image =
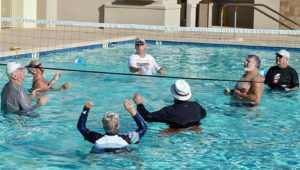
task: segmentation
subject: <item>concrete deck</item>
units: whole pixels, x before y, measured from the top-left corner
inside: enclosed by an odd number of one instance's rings
[[[17,54],[23,54],[54,50],[67,48],[101,44],[105,43],[132,40],[136,37],[142,37],[148,40],[166,41],[187,42],[212,43],[217,44],[251,45],[259,46],[286,47],[300,48],[300,35],[279,35],[247,34],[219,33],[190,32],[182,31],[170,31],[166,32],[162,31],[123,29],[104,29],[85,27],[38,27],[34,29],[18,28],[9,28],[0,30],[0,57],[9,56]],[[9,50],[15,47],[21,48],[19,50]]]

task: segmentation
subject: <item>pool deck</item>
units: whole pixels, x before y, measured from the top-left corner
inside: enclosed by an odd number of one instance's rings
[[[34,53],[44,51],[49,51],[68,48],[78,47],[124,41],[132,40],[136,37],[142,37],[148,40],[184,42],[206,43],[217,44],[247,45],[256,46],[264,46],[288,48],[300,48],[300,35],[294,35],[248,34],[220,33],[197,32],[177,31],[167,31],[169,32],[162,31],[127,29],[106,29],[86,27],[63,27],[59,26],[57,27],[50,27],[24,28],[12,28],[0,29],[1,44],[0,47],[0,57],[10,56],[22,54]]]

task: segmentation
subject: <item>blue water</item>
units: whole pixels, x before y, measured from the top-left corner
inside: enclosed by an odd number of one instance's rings
[[[120,154],[88,154],[92,144],[85,141],[77,130],[76,125],[85,100],[93,100],[96,106],[91,110],[87,125],[92,130],[103,132],[101,118],[105,112],[112,111],[120,113],[121,121],[121,133],[135,130],[136,126],[130,115],[124,109],[122,103],[125,98],[132,98],[133,92],[139,92],[145,99],[145,105],[151,112],[173,103],[169,88],[176,79],[164,78],[142,77],[64,71],[57,85],[70,81],[73,85],[68,91],[48,93],[49,103],[35,111],[41,116],[37,118],[21,117],[14,115],[0,116],[1,125],[0,130],[0,156],[1,160],[0,169],[103,169],[232,169],[285,169],[300,168],[300,132],[299,128],[300,120],[300,91],[288,93],[270,92],[266,86],[260,106],[250,108],[231,105],[231,99],[223,94],[223,88],[227,87],[233,87],[235,82],[199,80],[187,80],[191,86],[193,95],[191,100],[196,100],[208,111],[207,116],[202,122],[202,132],[186,131],[177,134],[167,135],[159,133],[168,127],[160,123],[148,123],[148,130],[140,143],[133,146],[134,150],[130,153]],[[157,46],[149,43],[148,52],[156,58],[158,63],[167,69],[167,76],[176,76],[227,79],[239,79],[243,72],[243,61],[250,52],[259,55],[262,61],[262,69],[274,65],[274,51],[258,49],[219,47],[206,47],[182,45],[167,45]],[[45,67],[67,68],[74,69],[128,73],[128,56],[135,52],[133,44],[116,44],[107,49],[91,49],[62,53],[50,54],[40,59]],[[290,64],[300,73],[300,52],[291,52]],[[0,88],[7,82],[3,66],[0,66],[1,75]],[[27,90],[31,87],[31,76],[27,74],[26,79],[23,85]],[[56,71],[46,69],[45,77],[50,80]],[[84,58],[86,64],[75,64],[74,61],[79,57]],[[17,61],[27,64],[29,59],[20,59]]]

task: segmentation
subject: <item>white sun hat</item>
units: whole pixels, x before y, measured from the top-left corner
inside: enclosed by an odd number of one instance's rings
[[[175,98],[181,101],[186,101],[190,99],[192,95],[191,90],[189,84],[184,80],[180,79],[176,81],[174,85],[173,83],[171,86],[171,92],[174,97]]]
[[[17,69],[24,68],[24,66],[23,66],[19,63],[14,62],[11,62],[7,63],[6,73],[9,74],[10,74],[17,70]]]
[[[283,49],[279,51],[275,54],[278,54],[285,57],[289,59],[290,57],[290,56],[289,52]]]

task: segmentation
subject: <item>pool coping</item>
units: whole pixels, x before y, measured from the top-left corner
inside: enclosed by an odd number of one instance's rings
[[[36,59],[44,57],[52,53],[59,53],[75,51],[81,50],[101,48],[109,48],[110,45],[117,44],[134,43],[135,36],[127,36],[129,37],[116,38],[107,40],[97,41],[84,42],[79,44],[78,43],[74,44],[66,44],[53,47],[48,47],[33,49],[28,49],[34,52],[26,52],[27,50],[16,54],[10,54],[14,52],[7,52],[8,55],[4,55],[0,57],[0,61],[3,61],[11,59],[26,58],[31,58]],[[164,41],[150,40],[146,40],[147,44],[158,45],[186,45],[200,47],[213,47],[232,48],[247,49],[264,50],[273,51],[277,51],[281,49],[285,49],[291,52],[300,52],[300,48],[290,47],[284,47],[276,46],[274,47],[270,46],[248,45],[227,44],[215,43],[202,43],[196,42],[174,41]]]

